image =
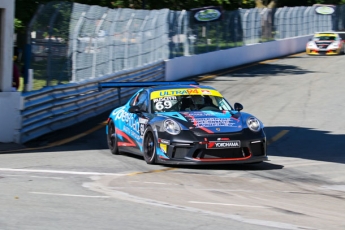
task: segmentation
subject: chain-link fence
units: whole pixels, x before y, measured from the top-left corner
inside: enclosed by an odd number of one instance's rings
[[[66,2],[55,3],[53,2],[45,6],[41,6],[34,17],[29,26],[28,33],[28,41],[29,49],[27,49],[26,61],[25,67],[29,69],[33,69],[34,80],[33,88],[38,89],[47,86],[70,82],[71,78],[70,66],[71,62],[68,53],[68,48],[69,28],[71,11],[73,4]]]
[[[168,26],[166,19],[169,13],[168,9],[150,11],[146,10],[118,9],[110,9],[103,7],[74,4],[71,21],[69,46],[72,64],[72,81],[77,82],[87,79],[99,77],[126,69],[130,69],[160,60],[168,59],[167,39],[168,41]]]
[[[201,23],[197,23],[193,20],[191,11],[172,11],[168,9],[156,10],[111,9],[104,7],[94,6],[65,2],[51,2],[38,11],[30,24],[28,40],[31,47],[31,58],[28,67],[34,70],[34,90],[44,86],[74,82],[78,82],[142,66],[156,61],[170,59],[181,56],[192,55],[274,40],[313,34],[317,31],[336,30],[344,30],[345,22],[345,5],[335,6],[335,13],[328,15],[319,14],[315,12],[316,6],[308,7],[288,7],[272,9],[264,8],[243,9],[222,12],[222,20]]]

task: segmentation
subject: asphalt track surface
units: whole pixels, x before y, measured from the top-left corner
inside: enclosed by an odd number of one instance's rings
[[[313,57],[299,54],[287,57],[222,71],[216,74],[197,77],[204,84],[214,86],[232,103],[239,102],[244,105],[244,111],[252,113],[264,122],[269,141],[268,152],[270,161],[261,164],[239,165],[173,167],[158,165],[147,165],[142,158],[128,154],[112,156],[106,146],[104,124],[106,114],[84,123],[41,138],[29,144],[30,149],[0,155],[0,230],[11,230],[112,229],[242,229],[246,230],[277,229],[315,229],[334,230],[345,229],[345,122],[343,118],[345,114],[344,71],[345,56],[323,57]]]

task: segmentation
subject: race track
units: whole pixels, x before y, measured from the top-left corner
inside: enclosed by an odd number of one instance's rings
[[[268,149],[269,161],[261,164],[241,165],[171,167],[159,165],[147,165],[141,157],[126,154],[117,156],[111,155],[106,145],[104,128],[69,143],[42,150],[0,155],[0,187],[2,194],[0,201],[0,230],[7,230],[50,230],[71,229],[75,230],[114,229],[228,229],[260,230],[265,229],[313,229],[336,230],[345,229],[345,125],[345,105],[344,75],[342,68],[345,63],[345,56],[323,57],[314,57],[299,54],[288,57],[222,71],[217,75],[205,75],[198,78],[202,84],[214,86],[232,103],[239,102],[243,104],[245,112],[253,113],[264,123],[269,142]]]

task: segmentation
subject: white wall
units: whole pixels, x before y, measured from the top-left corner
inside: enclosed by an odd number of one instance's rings
[[[14,10],[15,0],[0,0],[0,70],[0,142],[15,142],[19,143],[18,131],[20,128],[20,113],[19,109],[21,97],[21,93],[17,92],[12,92],[12,80],[13,58],[13,45],[14,23]]]
[[[14,27],[14,9],[15,0],[0,0],[0,41],[0,92],[12,92],[12,77],[13,49]]]
[[[20,110],[21,92],[2,92],[0,95],[0,142],[7,143],[11,142],[20,143],[19,129],[21,128],[21,121]]]
[[[168,81],[172,81],[184,78],[207,73],[236,66],[284,56],[300,52],[305,51],[306,44],[311,36],[298,37],[251,45],[224,50],[217,51],[193,56],[185,56],[172,59],[166,61],[166,70],[165,79]]]

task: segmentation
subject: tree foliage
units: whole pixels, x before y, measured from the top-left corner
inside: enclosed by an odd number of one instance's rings
[[[85,4],[90,5],[98,5],[113,8],[122,8],[145,9],[151,10],[156,9],[168,8],[172,10],[191,10],[189,9],[210,6],[221,6],[225,10],[232,10],[240,8],[266,7],[301,6],[310,6],[314,4],[335,4],[333,5],[345,4],[345,0],[191,0],[187,1],[177,0],[65,0],[65,1]],[[16,4],[15,16],[18,24],[27,25],[35,13],[39,5],[48,3],[53,0],[16,0],[15,4]],[[15,28],[18,30],[24,27],[20,26]]]

